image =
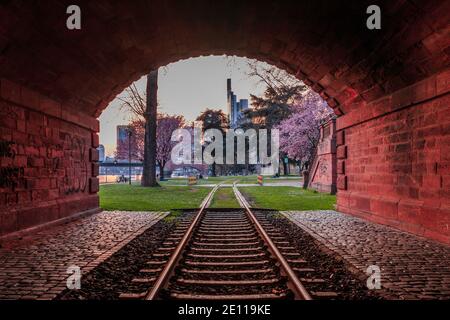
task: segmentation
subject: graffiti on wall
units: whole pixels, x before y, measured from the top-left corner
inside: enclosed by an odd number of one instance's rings
[[[10,188],[14,189],[18,186],[19,180],[23,174],[23,168],[16,167],[12,166],[8,166],[6,167],[0,167],[0,188]],[[9,141],[0,140],[0,158],[9,158],[13,159],[15,156],[15,152],[12,147],[13,143]]]
[[[319,176],[322,177],[327,177],[328,175],[328,166],[326,162],[324,161],[320,161],[318,172],[319,172]]]
[[[88,182],[88,162],[86,157],[87,147],[85,140],[77,137],[71,137],[70,135],[66,135],[63,149],[64,155],[68,157],[69,161],[69,166],[65,168],[64,187],[63,185],[64,191],[66,195],[78,193],[85,192]]]
[[[26,145],[13,141],[8,141],[0,140],[0,159],[7,158],[12,160],[0,161],[0,188],[7,188],[13,191],[18,187],[30,180],[42,178],[52,178],[52,188],[58,188],[61,195],[68,195],[85,192],[87,190],[89,178],[88,171],[89,164],[88,153],[89,149],[86,137],[66,132],[60,132],[58,128],[45,128],[45,130],[41,127],[40,132],[46,132],[41,136],[37,136],[33,134],[28,134]],[[0,127],[7,127],[9,123],[16,121],[20,118],[28,117],[27,111],[10,105],[0,101]],[[35,171],[26,170],[30,165],[30,161],[36,157],[44,160],[43,167],[33,168]],[[17,156],[27,156],[24,167],[13,166],[14,160]],[[55,135],[57,138],[59,134],[59,142],[55,141]],[[33,172],[33,176],[27,176],[29,172]],[[25,152],[26,149],[33,150],[30,152]]]
[[[86,157],[87,148],[85,140],[77,137],[72,137],[67,134],[63,145],[59,144],[51,145],[46,147],[47,151],[46,168],[48,173],[48,177],[57,176],[59,172],[64,172],[61,180],[59,186],[64,194],[67,195],[83,192],[86,190],[88,182],[88,160]],[[24,175],[24,167],[10,166],[0,167],[0,188],[10,188],[14,190],[21,182]],[[4,141],[0,141],[0,158],[9,158],[14,159],[15,155],[14,146],[14,142]]]

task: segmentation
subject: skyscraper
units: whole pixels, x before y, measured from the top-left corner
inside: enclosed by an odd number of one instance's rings
[[[122,143],[126,143],[128,140],[128,134],[129,126],[125,125],[118,125],[117,128],[117,145],[121,144]]]
[[[239,119],[242,112],[244,110],[248,108],[248,99],[241,99],[238,101],[236,96],[233,92],[232,90],[231,79],[227,79],[227,108],[230,126],[231,128],[235,128],[238,124]]]

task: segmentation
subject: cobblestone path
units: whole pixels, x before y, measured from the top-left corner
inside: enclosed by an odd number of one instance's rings
[[[450,299],[450,247],[388,227],[372,223],[359,218],[333,211],[305,211],[301,212],[287,211],[282,213],[329,249],[338,254],[343,258],[353,267],[364,273],[370,265],[377,265],[381,270],[381,294],[387,298],[394,299]]]

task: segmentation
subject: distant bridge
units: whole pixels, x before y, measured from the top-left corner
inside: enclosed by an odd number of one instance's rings
[[[109,163],[104,163],[100,162],[99,165],[101,167],[112,167],[116,168],[123,167],[143,167],[143,163],[137,162],[133,163],[113,163],[107,162]]]

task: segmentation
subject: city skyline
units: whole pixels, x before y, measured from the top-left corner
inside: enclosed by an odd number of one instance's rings
[[[232,88],[232,79],[228,77],[227,82],[227,110],[229,122],[231,128],[235,128],[238,124],[243,110],[249,108],[248,99],[238,99],[237,95],[234,92]]]
[[[187,121],[194,121],[197,116],[207,108],[221,109],[228,115],[227,104],[227,91],[226,82],[229,77],[233,82],[233,93],[242,98],[249,99],[251,94],[261,94],[264,88],[258,80],[248,76],[249,68],[248,63],[249,59],[237,57],[212,56],[187,59],[167,65],[159,70],[158,89],[158,112],[183,115]],[[105,155],[112,155],[116,147],[116,129],[118,125],[126,125],[133,117],[131,113],[120,108],[120,102],[116,97],[100,117],[100,142],[105,148]],[[146,77],[144,76],[135,83],[141,92],[145,91]]]

